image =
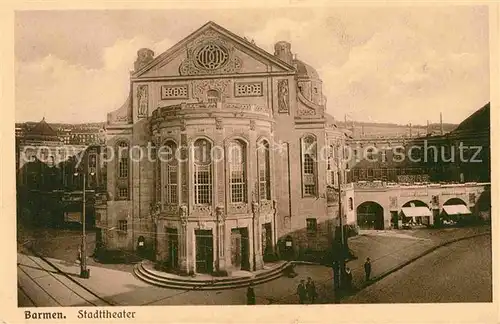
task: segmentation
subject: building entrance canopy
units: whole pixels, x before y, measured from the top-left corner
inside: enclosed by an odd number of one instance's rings
[[[405,216],[409,218],[424,216],[432,216],[432,214],[428,207],[420,206],[416,207],[404,207],[403,206],[402,211],[404,215]]]
[[[457,216],[463,215],[467,215],[471,214],[471,212],[466,205],[446,205],[442,207],[444,211],[447,215],[452,216],[456,215]]]

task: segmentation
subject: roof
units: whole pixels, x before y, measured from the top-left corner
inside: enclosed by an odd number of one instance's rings
[[[445,211],[447,215],[467,215],[472,213],[466,205],[444,205],[443,207],[444,213]]]
[[[470,131],[477,131],[483,129],[490,128],[490,103],[487,104],[475,112],[459,124],[451,133]]]
[[[415,207],[403,207],[402,210],[403,214],[407,217],[411,217],[428,216],[432,216],[432,214],[429,208],[424,206],[417,206]]]
[[[298,77],[302,77],[306,78],[319,80],[320,79],[318,74],[316,70],[311,66],[299,60],[294,60],[294,66],[296,66],[297,74],[298,72]]]
[[[28,132],[26,135],[26,138],[31,139],[41,139],[47,141],[59,141],[59,138],[57,133],[45,120],[45,118],[44,118],[30,130]]]
[[[235,34],[212,21],[210,21],[205,24],[173,46],[169,49],[158,56],[137,71],[134,71],[132,77],[135,78],[140,76],[170,57],[174,53],[185,46],[189,42],[200,35],[207,30],[211,29],[223,35],[258,54],[284,69],[286,71],[294,71],[294,67],[290,65],[245,39]]]

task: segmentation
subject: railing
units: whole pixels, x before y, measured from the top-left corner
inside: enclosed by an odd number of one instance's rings
[[[478,183],[474,182],[462,183],[396,183],[377,181],[359,181],[352,184],[355,189],[373,189],[396,188],[451,188],[462,187],[485,186],[489,186],[491,183]]]

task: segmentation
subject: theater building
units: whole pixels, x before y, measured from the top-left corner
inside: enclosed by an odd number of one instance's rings
[[[326,99],[322,92],[322,82],[315,69],[294,57],[288,42],[276,42],[274,55],[210,21],[158,57],[150,49],[140,49],[130,79],[130,95],[122,107],[107,115],[107,144],[117,154],[107,165],[108,208],[99,216],[107,249],[125,249],[152,248],[156,259],[183,273],[225,273],[240,269],[254,271],[262,268],[265,260],[288,255],[296,258],[315,251],[324,251],[330,249],[338,210],[337,194],[327,195],[327,185],[338,186],[338,179],[336,158],[344,145],[345,135],[326,112]],[[352,204],[352,190],[346,190],[341,198]],[[355,219],[353,212],[347,211],[347,221]],[[138,156],[149,151],[153,152],[150,158]]]

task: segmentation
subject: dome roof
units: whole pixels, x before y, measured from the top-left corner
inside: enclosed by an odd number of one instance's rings
[[[299,78],[300,77],[319,80],[320,79],[318,74],[316,70],[311,66],[299,60],[294,60],[294,66],[295,66],[298,73]]]
[[[44,118],[37,124],[27,133],[26,138],[29,139],[34,139],[48,141],[60,141],[58,135],[54,130],[45,120],[45,118]]]

